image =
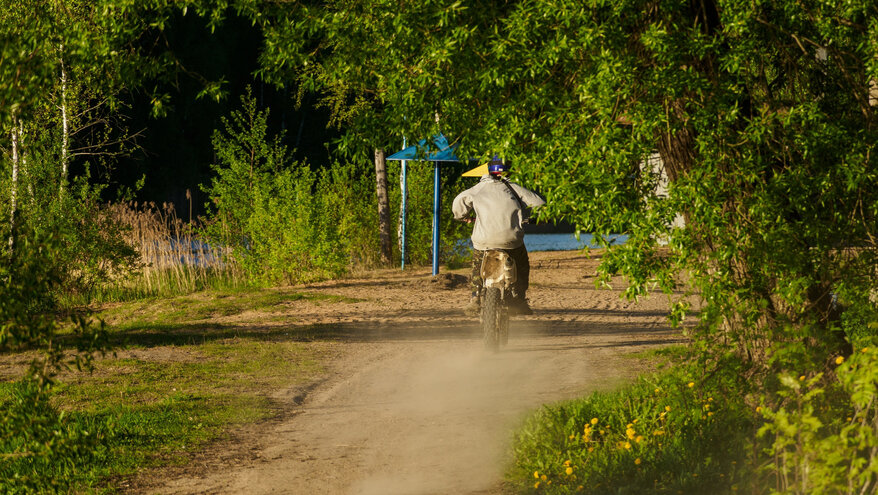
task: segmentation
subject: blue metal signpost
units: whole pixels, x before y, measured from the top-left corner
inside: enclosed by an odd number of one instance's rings
[[[434,187],[433,210],[433,226],[432,275],[438,275],[439,259],[440,225],[440,203],[441,193],[440,170],[439,162],[434,162]]]
[[[401,160],[401,197],[400,240],[401,262],[401,269],[405,270],[406,252],[406,226],[407,192],[407,160]],[[406,149],[406,139],[403,137],[403,149]]]

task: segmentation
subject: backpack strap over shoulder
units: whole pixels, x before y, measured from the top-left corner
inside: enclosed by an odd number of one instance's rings
[[[501,177],[500,179],[505,186],[506,186],[513,196],[517,201],[520,207],[523,212],[527,212],[527,206],[520,197],[518,193],[514,189],[510,183],[505,177]],[[523,214],[523,223],[529,223],[529,218],[525,218]]]

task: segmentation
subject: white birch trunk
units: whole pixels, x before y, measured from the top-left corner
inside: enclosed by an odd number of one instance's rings
[[[60,191],[63,195],[68,178],[69,144],[69,134],[67,110],[67,76],[62,55],[60,62],[61,72],[61,102],[62,134],[61,165]],[[63,54],[64,45],[60,45],[60,50]]]
[[[12,147],[12,179],[10,197],[10,202],[11,206],[10,213],[10,235],[8,241],[10,252],[14,246],[15,217],[16,219],[17,199],[18,178],[19,166],[19,128],[17,118],[13,117],[13,122],[11,135]]]
[[[19,182],[24,182],[27,186],[27,197],[24,199],[28,200],[32,205],[35,200],[35,197],[33,187],[33,181],[30,179],[27,161],[27,156],[24,152],[25,147],[24,144],[24,132],[23,121],[19,121],[18,143],[19,167]]]

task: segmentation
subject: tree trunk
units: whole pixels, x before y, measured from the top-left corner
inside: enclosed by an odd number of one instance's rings
[[[11,136],[12,150],[12,179],[10,195],[10,235],[8,241],[10,252],[14,249],[15,232],[16,226],[17,202],[18,174],[19,170],[19,127],[17,118],[13,116]]]
[[[391,244],[389,203],[387,191],[387,183],[385,154],[383,149],[375,149],[376,186],[378,203],[379,234],[380,250],[380,259],[382,264],[389,264],[391,261]]]
[[[65,189],[68,178],[69,144],[69,132],[67,110],[67,76],[62,56],[60,61],[61,73],[61,106],[62,128],[61,168],[60,183],[60,193],[63,194]],[[60,45],[60,51],[63,52],[63,45]]]

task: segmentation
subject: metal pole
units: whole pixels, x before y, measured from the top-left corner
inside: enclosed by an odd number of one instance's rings
[[[440,165],[438,161],[434,163],[434,181],[433,236],[433,252],[432,273],[434,276],[438,274],[439,261],[440,223]]]
[[[401,193],[402,197],[401,200],[402,205],[401,220],[401,269],[404,270],[406,258],[406,220],[407,198],[407,160],[401,160],[401,180],[402,184]],[[403,141],[403,149],[406,149],[406,140],[404,136]]]

